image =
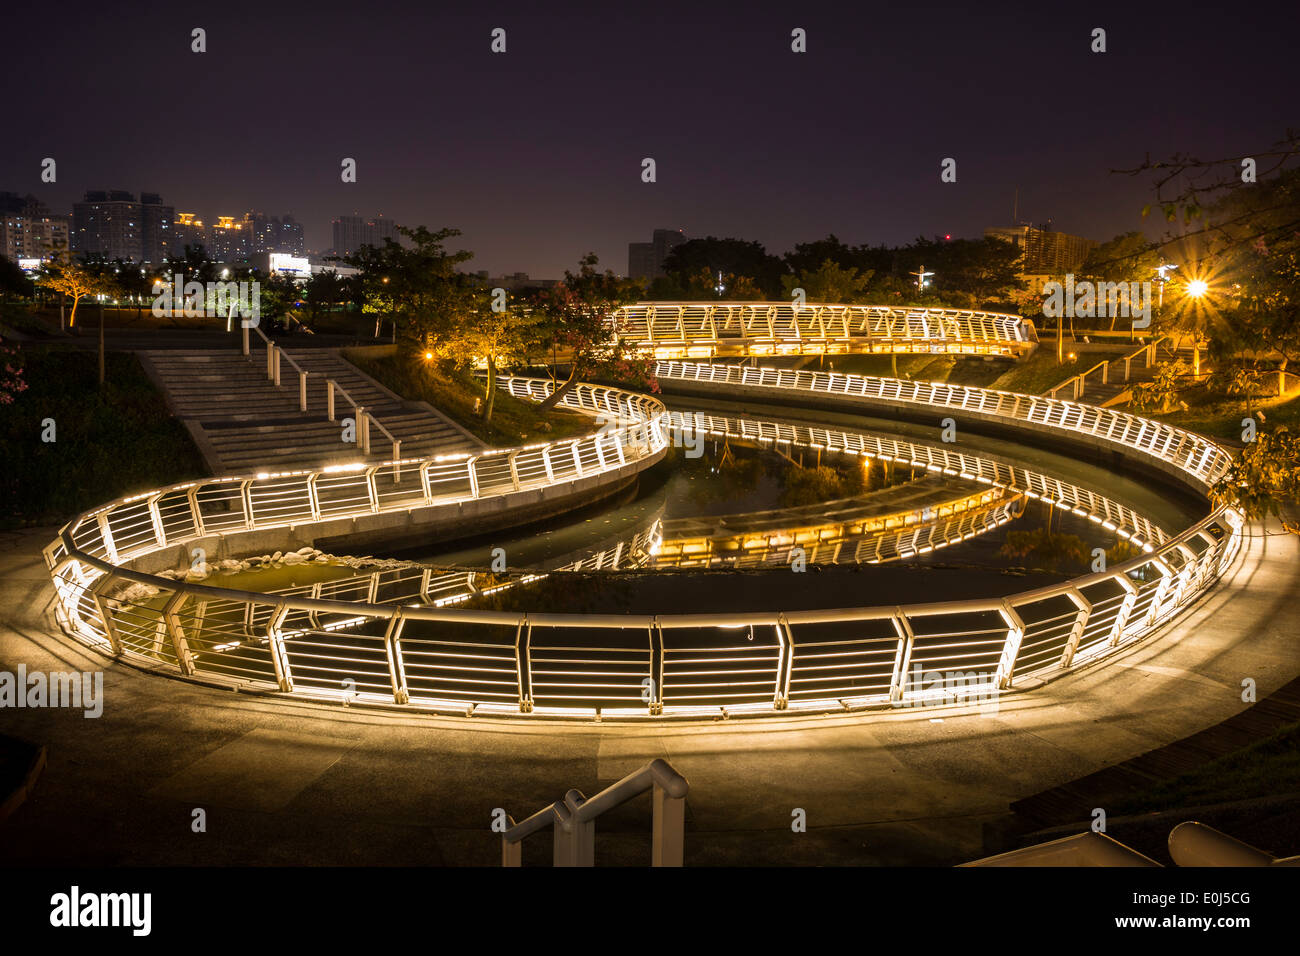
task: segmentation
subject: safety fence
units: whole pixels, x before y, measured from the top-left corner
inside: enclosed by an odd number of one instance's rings
[[[675,614],[562,614],[382,603],[374,591],[348,599],[249,592],[149,575],[120,566],[136,556],[207,535],[293,525],[509,493],[602,473],[665,449],[668,429],[661,404],[645,396],[585,385],[566,395],[561,405],[607,416],[607,426],[579,440],[444,459],[196,482],[126,499],[81,515],[45,550],[65,626],[85,641],[130,659],[221,682],[322,698],[362,700],[464,714],[636,717],[699,716],[934,704],[1003,693],[1024,675],[1051,676],[1139,639],[1190,603],[1218,577],[1240,546],[1241,522],[1235,512],[1221,508],[1179,535],[1149,543],[1151,550],[1102,572],[1007,597],[842,609]],[[959,403],[1068,432],[1091,428],[1122,436],[1131,449],[1173,465],[1198,487],[1225,466],[1226,452],[1198,437],[1141,419],[1034,398],[945,386],[863,380],[852,384],[943,408]],[[782,387],[847,388],[845,376],[748,370]],[[517,394],[548,393],[550,382],[508,380],[502,384]],[[730,370],[693,370],[726,381]]]
[[[630,349],[651,353],[657,358],[706,358],[718,355],[768,355],[853,352],[961,354],[1019,357],[1032,352],[1038,341],[1032,322],[1020,316],[960,309],[784,302],[643,302],[621,307],[613,314],[616,339]]]

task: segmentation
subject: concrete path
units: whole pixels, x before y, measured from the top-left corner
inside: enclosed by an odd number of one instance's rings
[[[13,534],[0,543],[0,669],[104,670],[105,704],[101,719],[85,719],[79,711],[42,709],[0,710],[5,732],[48,746],[48,768],[26,802],[0,828],[0,861],[9,864],[497,864],[500,843],[488,827],[495,807],[522,818],[575,786],[589,795],[652,757],[666,757],[689,779],[687,864],[950,864],[983,855],[982,826],[1007,819],[1010,803],[1202,730],[1242,710],[1241,681],[1253,677],[1262,698],[1297,676],[1300,572],[1298,540],[1281,535],[1251,540],[1222,584],[1157,636],[1089,669],[1003,700],[995,714],[972,709],[634,727],[404,716],[226,693],[144,673],[104,659],[60,634],[50,618],[51,589],[38,553],[53,529]],[[648,859],[649,798],[642,798],[600,820],[597,862],[638,864]],[[548,861],[549,837],[540,834],[525,849],[525,863]],[[794,810],[807,811],[808,833],[790,831]],[[192,832],[194,809],[206,810],[207,833]]]

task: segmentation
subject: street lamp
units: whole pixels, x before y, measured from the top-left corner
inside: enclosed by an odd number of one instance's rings
[[[1208,284],[1205,280],[1199,279],[1194,279],[1189,282],[1187,286],[1187,294],[1194,298],[1199,298],[1204,296],[1208,290]]]

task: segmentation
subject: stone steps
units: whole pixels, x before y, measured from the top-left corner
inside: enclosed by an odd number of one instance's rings
[[[265,352],[248,357],[227,350],[146,350],[138,353],[147,371],[164,392],[171,412],[185,423],[215,474],[298,469],[366,460],[380,461],[392,458],[393,446],[380,430],[371,424],[371,454],[363,455],[358,444],[343,441],[343,419],[355,417],[352,405],[336,391],[335,422],[327,419],[326,381],[332,379],[400,441],[402,458],[473,451],[483,445],[441,413],[422,403],[406,402],[355,368],[338,354],[328,350],[302,348],[290,353],[308,375],[307,412],[299,410],[299,374],[282,358],[280,387],[266,378]]]

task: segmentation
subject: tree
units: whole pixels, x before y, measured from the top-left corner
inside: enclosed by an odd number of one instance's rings
[[[869,269],[864,275],[855,268],[842,266],[828,257],[816,269],[806,269],[798,274],[784,277],[783,283],[787,297],[792,297],[794,288],[802,288],[808,301],[836,304],[840,303],[849,304],[862,301],[866,298],[866,289],[873,274]]]
[[[1135,282],[1150,281],[1154,276],[1162,258],[1155,245],[1142,232],[1129,232],[1118,236],[1093,248],[1080,269],[1080,276],[1092,282]],[[1118,310],[1111,310],[1110,330],[1114,330]]]
[[[78,263],[71,262],[63,264],[51,263],[41,277],[39,283],[73,299],[72,309],[69,319],[69,328],[75,327],[78,307],[82,299],[88,296],[106,295],[111,293],[111,288],[105,279]]]
[[[1300,498],[1300,436],[1284,425],[1270,431],[1257,433],[1254,439],[1238,454],[1222,479],[1213,486],[1210,496],[1216,505],[1235,507],[1249,520],[1261,520],[1271,515],[1277,517],[1285,530],[1293,534],[1300,534],[1300,522],[1296,518],[1295,507]]]
[[[577,274],[566,271],[564,281],[540,294],[539,305],[543,315],[545,333],[551,343],[556,367],[561,350],[567,354],[570,370],[567,378],[542,403],[543,408],[553,408],[578,382],[591,375],[603,373],[647,382],[657,390],[650,373],[648,360],[626,355],[613,334],[613,314],[616,309],[635,300],[640,289],[636,283],[618,277],[608,270],[603,273],[597,270],[598,258],[593,252],[581,258]]]
[[[1182,359],[1169,363],[1162,363],[1157,367],[1152,380],[1134,385],[1131,391],[1131,407],[1138,412],[1154,412],[1162,414],[1170,411],[1178,400],[1179,389],[1182,381],[1191,373],[1190,367]]]
[[[497,373],[500,368],[525,357],[536,343],[544,316],[530,310],[494,309],[494,297],[491,291],[481,287],[472,289],[468,296],[469,308],[462,318],[439,343],[438,350],[429,352],[436,357],[463,366],[478,360],[485,361],[487,373],[481,415],[485,424],[490,422],[494,407]]]
[[[447,252],[445,241],[462,234],[457,229],[445,228],[434,232],[421,225],[415,228],[397,227],[408,246],[386,238],[383,248],[364,247],[359,253],[343,258],[346,263],[362,270],[366,277],[365,293],[372,304],[386,300],[391,306],[399,348],[407,354],[444,351],[445,340],[456,335],[455,325],[466,309],[467,284],[456,268],[474,256],[468,251]],[[406,323],[400,332],[395,325],[400,318]]]
[[[693,239],[676,246],[669,255],[664,264],[664,272],[681,287],[686,288],[698,282],[698,277],[705,271],[715,279],[709,286],[715,285],[718,272],[731,279],[730,286],[736,286],[739,277],[750,279],[762,298],[774,298],[780,294],[782,278],[787,272],[781,259],[768,254],[762,244],[732,238],[722,239],[708,237],[703,239]],[[710,292],[705,298],[716,298],[716,292]]]
[[[11,295],[23,298],[30,298],[33,290],[33,282],[20,267],[12,260],[0,254],[0,300],[6,299]]]

